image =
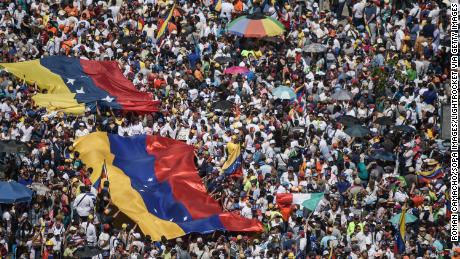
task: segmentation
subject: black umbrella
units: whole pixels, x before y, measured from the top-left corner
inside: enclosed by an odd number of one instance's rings
[[[221,101],[214,103],[214,109],[219,110],[225,111],[226,110],[230,110],[233,106],[233,102],[226,100],[222,101]]]
[[[279,37],[274,37],[269,36],[262,38],[262,40],[273,43],[277,43],[278,44],[283,42],[283,39]]]
[[[353,99],[353,95],[350,91],[346,90],[339,90],[331,95],[331,97],[333,100],[344,101],[348,101],[352,99]]]
[[[407,125],[397,125],[399,126],[395,126],[394,129],[401,132],[410,133],[415,131],[415,129]]]
[[[356,137],[361,138],[367,136],[371,134],[371,131],[367,128],[363,126],[359,125],[354,125],[345,129],[345,133],[352,137]]]
[[[312,53],[317,53],[326,52],[327,48],[327,46],[322,44],[317,43],[313,43],[304,47],[303,51],[305,52]]]
[[[337,119],[337,123],[338,122],[346,126],[358,125],[361,124],[360,120],[355,117],[348,115],[343,115]]]
[[[15,141],[0,141],[0,153],[13,154],[22,152],[26,152],[30,150],[28,146],[26,144]]]
[[[214,61],[220,64],[223,64],[228,63],[233,61],[234,60],[230,57],[226,57],[223,56],[215,58],[215,60]]]
[[[96,247],[88,246],[84,246],[86,247],[81,247],[76,249],[73,254],[75,257],[80,258],[90,258],[97,255],[102,254],[103,251],[100,248]]]
[[[381,150],[377,150],[373,152],[372,157],[377,160],[384,161],[395,161],[396,159],[395,155],[392,153],[387,151]]]
[[[386,116],[382,116],[384,117],[380,117],[375,120],[374,123],[381,125],[390,125],[394,124],[394,121],[392,117]]]

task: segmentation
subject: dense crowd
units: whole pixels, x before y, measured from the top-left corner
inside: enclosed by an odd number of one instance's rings
[[[2,178],[15,180],[26,186],[40,185],[47,191],[35,193],[31,203],[1,204],[0,258],[77,258],[73,253],[80,247],[95,246],[103,252],[97,258],[334,258],[460,258],[460,254],[450,243],[449,192],[450,152],[441,136],[441,107],[449,101],[450,1],[407,0],[259,1],[222,1],[221,10],[215,11],[216,1],[180,1],[164,35],[157,40],[157,32],[172,6],[173,1],[159,0],[118,1],[68,0],[5,0],[0,2],[0,57],[3,62],[18,62],[53,55],[64,55],[95,60],[116,60],[124,74],[140,91],[149,92],[162,103],[160,112],[140,115],[97,106],[80,116],[38,108],[30,98],[41,89],[2,70],[0,77],[1,141],[13,140],[28,145],[29,151],[2,156]],[[258,218],[264,225],[264,233],[214,233],[207,235],[194,234],[171,240],[152,240],[117,210],[110,201],[109,181],[99,193],[89,180],[93,169],[86,167],[72,147],[73,140],[97,130],[125,136],[155,134],[181,139],[196,147],[196,165],[209,193],[222,204],[225,211],[235,211],[248,218]],[[281,37],[257,39],[234,36],[226,32],[227,23],[240,15],[259,12],[278,20],[287,28]],[[276,193],[325,193],[314,212],[297,205],[285,216],[276,202]],[[220,170],[228,155],[226,145],[230,142],[242,144],[243,175],[224,176]],[[405,251],[396,250],[398,227],[389,220],[404,210],[417,219],[406,224]],[[281,85],[290,87],[300,93],[294,100],[279,100],[271,92]],[[353,120],[372,131],[368,136],[354,137],[347,134],[345,127]],[[250,73],[236,75],[226,74],[222,71],[229,66],[245,66]],[[423,182],[418,173],[442,170],[441,177]],[[325,46],[325,52],[305,52],[306,47],[315,43]],[[352,94],[350,100],[336,100],[333,95],[343,90]],[[214,104],[224,100],[233,103],[229,109],[216,109]],[[378,159],[377,153],[393,155],[394,159]],[[378,123],[381,117],[387,117],[392,123]]]

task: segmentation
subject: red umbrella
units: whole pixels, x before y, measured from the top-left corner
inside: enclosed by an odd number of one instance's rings
[[[234,66],[229,68],[228,68],[224,70],[224,74],[243,74],[249,72],[249,69],[245,67],[239,66]]]

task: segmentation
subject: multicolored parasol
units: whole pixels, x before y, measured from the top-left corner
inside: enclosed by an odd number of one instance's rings
[[[228,24],[227,29],[229,33],[244,37],[249,37],[260,38],[270,36],[277,36],[282,35],[285,29],[284,25],[275,19],[271,17],[266,16],[256,13],[258,14],[253,14],[239,17]]]
[[[245,67],[239,66],[235,66],[228,68],[224,70],[224,74],[244,74],[250,71],[249,70],[249,69]]]

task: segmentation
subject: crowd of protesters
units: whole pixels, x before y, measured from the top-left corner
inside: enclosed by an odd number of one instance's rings
[[[5,0],[0,2],[0,57],[3,62],[17,62],[55,55],[63,55],[95,60],[116,60],[124,74],[141,91],[149,92],[162,103],[160,112],[141,115],[97,107],[79,116],[37,108],[31,98],[40,88],[2,71],[0,75],[0,117],[2,141],[17,141],[28,146],[28,151],[2,156],[0,177],[29,186],[41,185],[49,191],[35,193],[31,203],[1,204],[0,258],[78,258],[73,254],[79,247],[94,246],[102,251],[98,258],[401,258],[460,258],[460,252],[450,243],[449,190],[450,151],[442,136],[441,109],[449,100],[450,2],[421,0],[248,1],[244,0],[222,1],[219,12],[215,10],[217,1],[205,0],[179,1],[164,35],[157,39],[157,31],[173,5],[173,1],[159,0],[98,1],[88,0]],[[210,194],[221,203],[224,211],[235,211],[248,218],[258,218],[264,225],[264,233],[214,233],[207,235],[194,234],[171,240],[154,240],[144,235],[134,222],[119,222],[123,215],[110,202],[109,181],[99,193],[89,180],[93,169],[86,167],[72,147],[73,140],[96,131],[103,131],[124,136],[155,134],[180,139],[196,147],[197,169]],[[259,12],[279,20],[286,28],[284,35],[269,39],[243,38],[226,33],[227,23],[240,15]],[[314,212],[295,205],[285,216],[276,202],[276,193],[325,193]],[[243,175],[224,176],[221,169],[228,156],[226,145],[230,142],[242,144]],[[404,252],[398,249],[397,239],[398,227],[389,220],[404,210],[415,217],[415,221],[407,223]],[[344,132],[348,122],[342,116],[352,117],[372,132],[367,137],[354,137]],[[281,85],[296,89],[299,97],[292,100],[279,100],[271,92]],[[251,72],[241,75],[229,75],[222,72],[229,66],[246,66]],[[325,52],[312,53],[304,51],[313,42],[326,46]],[[426,181],[418,174],[441,169],[441,176]],[[339,91],[349,91],[351,100],[340,101],[331,97]],[[215,109],[214,103],[227,100],[233,104],[229,109]],[[374,157],[377,152],[391,153],[395,158],[383,161]],[[393,122],[382,125],[377,120],[383,115]]]

